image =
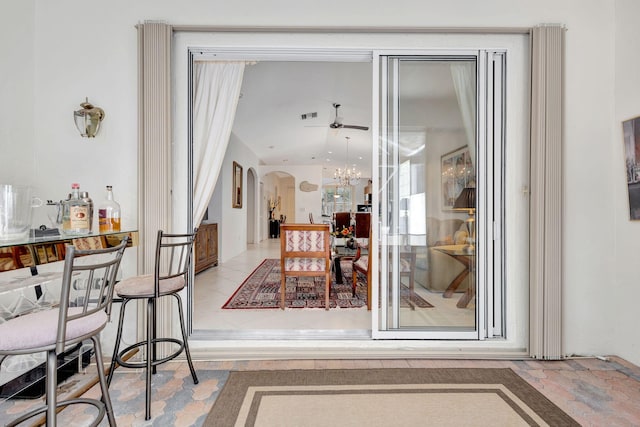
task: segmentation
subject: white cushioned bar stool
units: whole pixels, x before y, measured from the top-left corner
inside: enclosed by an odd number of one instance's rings
[[[115,345],[109,373],[107,383],[111,382],[116,363],[120,366],[131,368],[144,368],[146,376],[146,391],[145,420],[149,420],[151,416],[151,375],[156,373],[157,366],[173,359],[185,351],[188,363],[194,383],[199,383],[190,355],[185,327],[182,302],[179,293],[186,285],[192,254],[193,245],[197,230],[189,234],[166,234],[160,230],[157,236],[154,273],[128,278],[118,283],[115,288],[115,292],[122,301]],[[122,337],[125,309],[130,301],[143,299],[147,301],[147,328],[145,340],[119,350]],[[159,298],[170,296],[176,298],[181,329],[182,340],[170,337],[157,337],[157,309],[156,304]],[[142,361],[123,361],[125,354],[138,347],[144,347],[146,351]],[[158,358],[157,343],[169,343],[179,346],[171,354]]]
[[[26,413],[5,425],[15,426],[39,414],[46,413],[46,426],[56,426],[57,418],[57,409],[76,404],[92,405],[98,409],[98,415],[90,426],[97,426],[106,414],[111,427],[116,426],[116,422],[108,392],[99,337],[109,318],[116,276],[128,239],[126,236],[119,245],[113,248],[93,250],[79,250],[67,245],[66,250],[59,305],[54,307],[13,318],[0,325],[0,362],[8,356],[46,352],[46,385],[45,404]],[[93,343],[98,377],[102,393],[102,400],[81,398],[57,401],[57,367],[58,355],[90,338]]]

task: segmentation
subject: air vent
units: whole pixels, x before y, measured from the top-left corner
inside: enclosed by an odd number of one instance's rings
[[[306,120],[312,118],[317,118],[317,112],[313,112],[309,113],[301,114],[301,120]]]

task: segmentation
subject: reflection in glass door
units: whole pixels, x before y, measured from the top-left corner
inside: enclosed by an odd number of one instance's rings
[[[496,188],[489,162],[485,153],[500,153],[493,142],[488,143],[487,123],[491,123],[492,135],[497,123],[493,113],[494,94],[502,92],[502,84],[487,85],[487,58],[491,58],[490,79],[494,78],[493,60],[501,60],[500,56],[474,51],[444,55],[408,56],[380,55],[380,123],[378,168],[379,196],[379,310],[374,316],[374,337],[395,338],[477,339],[481,337],[487,306],[478,301],[486,301],[487,290],[478,278],[487,276],[487,250],[494,254],[493,239],[486,239],[488,216],[494,224],[494,205],[483,202],[489,193],[494,194]],[[502,120],[501,110],[496,118]]]

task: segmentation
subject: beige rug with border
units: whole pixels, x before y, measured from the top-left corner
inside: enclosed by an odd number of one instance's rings
[[[510,369],[492,369],[461,368],[433,369],[393,368],[385,369],[251,371],[232,371],[203,425],[207,427],[216,426],[324,426],[580,426],[573,419]]]

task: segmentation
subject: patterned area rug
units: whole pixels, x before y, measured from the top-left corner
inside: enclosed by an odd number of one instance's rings
[[[222,309],[258,309],[269,308],[274,309],[280,307],[280,259],[265,259],[240,286],[223,306]],[[286,286],[286,308],[324,308],[325,287],[323,277],[301,277],[299,278],[288,278]],[[364,276],[359,275],[356,290],[356,297],[352,296],[352,270],[350,261],[345,261],[341,263],[343,279],[343,284],[336,284],[334,276],[332,272],[332,283],[330,295],[330,308],[355,308],[366,307],[367,291]],[[433,306],[414,292],[410,301],[417,307],[426,308]],[[402,286],[402,307],[409,307],[409,289]]]
[[[466,368],[458,369],[451,368],[433,369],[391,368],[385,369],[259,371],[232,372],[203,425],[207,427],[239,425],[250,425],[290,427],[303,425],[309,427],[334,425],[403,426],[420,425],[449,426],[580,426],[573,419],[510,369],[489,368],[485,369]]]

